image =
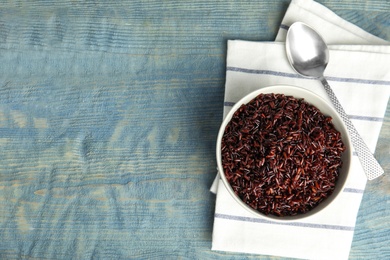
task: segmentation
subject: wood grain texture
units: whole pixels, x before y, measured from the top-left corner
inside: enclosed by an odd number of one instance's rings
[[[210,251],[215,197],[208,191],[217,170],[214,155],[216,136],[222,117],[227,39],[273,41],[289,0],[241,1],[153,1],[5,1],[0,7],[0,259],[90,259],[127,259],[131,258],[152,259],[278,259],[273,257]],[[387,172],[383,177],[368,183],[358,217],[350,259],[390,259],[390,108],[389,104],[375,155]],[[390,2],[385,0],[348,0],[344,1],[325,0],[319,1],[347,20],[380,37],[390,40]]]

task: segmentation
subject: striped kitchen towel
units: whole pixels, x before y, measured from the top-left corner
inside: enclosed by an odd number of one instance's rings
[[[315,92],[330,102],[320,82],[316,80],[301,77],[294,72],[288,62],[285,51],[284,41],[288,27],[294,22],[302,21],[319,31],[330,46],[330,62],[325,72],[325,76],[358,131],[370,149],[374,153],[390,94],[390,43],[376,37],[344,20],[325,7],[311,0],[293,0],[286,13],[275,42],[252,42],[236,40],[228,41],[226,77],[224,112],[224,117],[236,102],[249,93],[262,87],[281,84],[299,86]],[[351,172],[341,196],[331,205],[319,214],[300,221],[284,223],[270,221],[255,216],[248,211],[241,208],[229,194],[218,175],[211,190],[217,194],[212,243],[212,250],[239,252],[309,259],[348,259],[357,215],[367,180],[356,154],[353,155]]]

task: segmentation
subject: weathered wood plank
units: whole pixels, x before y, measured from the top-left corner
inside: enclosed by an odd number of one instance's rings
[[[215,197],[208,191],[216,172],[214,154],[216,134],[221,121],[224,90],[226,39],[238,39],[272,41],[289,2],[285,0],[273,1],[148,1],[3,1],[0,7],[0,199],[0,259],[34,258],[40,259],[127,258],[164,259],[177,258],[202,259],[240,259],[275,258],[210,251]],[[389,185],[390,181],[390,106],[389,106],[375,154],[388,173],[381,179],[369,183],[359,213],[350,259],[365,258],[384,259],[390,257]],[[390,25],[389,2],[381,0],[365,1],[348,1],[325,0],[321,2],[346,19],[385,39],[390,40]]]

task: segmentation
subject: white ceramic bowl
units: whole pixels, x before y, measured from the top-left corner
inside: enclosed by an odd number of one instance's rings
[[[341,118],[331,104],[316,94],[301,87],[281,85],[262,88],[247,95],[235,104],[224,120],[220,128],[218,135],[216,149],[216,154],[219,173],[225,186],[230,194],[236,201],[240,205],[254,214],[273,221],[288,221],[299,220],[313,215],[318,213],[324,209],[335,200],[338,195],[343,191],[350,169],[350,165],[352,153],[351,148],[351,143],[348,131]],[[272,215],[265,215],[247,205],[234,192],[230,184],[226,178],[222,167],[221,142],[226,126],[230,121],[234,113],[241,105],[249,102],[262,93],[268,93],[283,94],[287,96],[292,96],[296,98],[303,98],[308,103],[313,105],[319,109],[324,115],[331,116],[333,125],[341,134],[342,140],[347,149],[342,156],[343,163],[335,189],[331,195],[311,210],[303,214],[292,216],[286,216],[280,217]]]

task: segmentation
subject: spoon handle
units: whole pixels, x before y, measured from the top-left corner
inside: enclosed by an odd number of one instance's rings
[[[357,131],[339,102],[333,91],[324,77],[321,77],[320,80],[332,102],[334,106],[340,115],[346,125],[350,135],[352,143],[361,163],[364,170],[368,179],[368,180],[372,180],[378,177],[384,173],[384,171],[371,152]]]

